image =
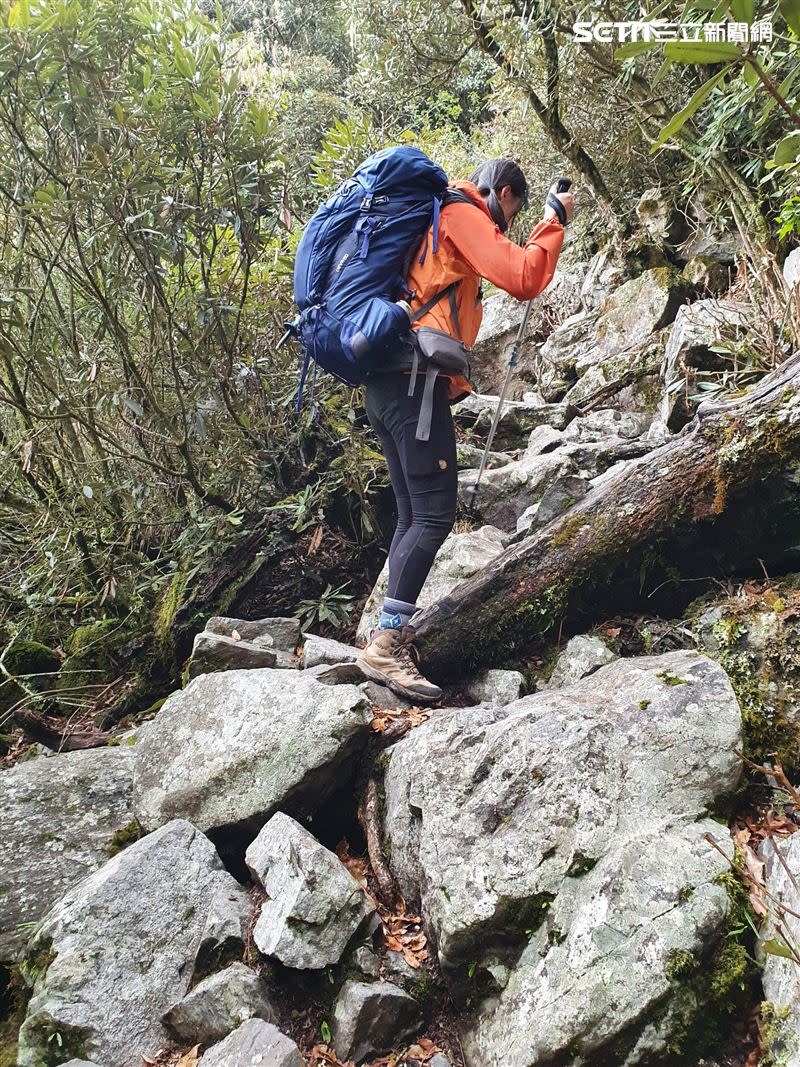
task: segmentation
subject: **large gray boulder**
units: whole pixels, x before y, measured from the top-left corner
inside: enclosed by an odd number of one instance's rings
[[[658,376],[665,341],[664,328],[672,322],[679,307],[691,294],[690,282],[672,267],[660,266],[646,271],[615,289],[595,310],[582,312],[568,319],[550,335],[538,354],[540,386],[543,395],[548,401],[562,400],[564,405],[581,405],[603,388],[609,391],[603,402],[627,411],[654,412],[661,398]]]
[[[660,367],[660,376],[665,390],[657,415],[658,421],[672,432],[676,432],[693,417],[697,404],[691,397],[698,392],[698,372],[724,369],[728,365],[711,348],[725,338],[732,339],[736,336],[744,336],[747,330],[748,314],[743,305],[728,299],[709,298],[680,307],[670,330]]]
[[[712,880],[726,870],[726,862],[701,835],[715,832],[718,844],[732,852],[728,835],[719,825],[705,819],[698,824],[652,825],[650,832],[624,836],[585,874],[567,878],[514,968],[505,989],[483,1005],[463,1038],[466,1067],[543,1067],[559,1061],[579,1064],[618,1062],[612,1051],[621,1039],[630,1049],[624,1063],[675,1062],[670,1056],[700,1005],[685,1001],[673,978],[674,969],[685,961],[698,961],[707,955],[709,944],[725,930],[729,899],[724,886]]]
[[[230,827],[257,828],[282,805],[316,810],[341,782],[341,775],[366,742],[370,713],[364,694],[354,685],[326,685],[304,672],[264,669],[236,670],[198,676],[185,689],[170,696],[152,721],[141,731],[136,748],[134,803],[138,819],[150,829],[177,817],[187,817],[203,831]]]
[[[763,958],[762,980],[766,1004],[762,1005],[767,1062],[779,1064],[783,1067],[800,1067],[800,967],[795,959],[762,950],[768,942],[787,945],[787,929],[795,952],[799,943],[800,925],[796,917],[800,911],[800,833],[795,833],[785,840],[765,839],[759,849],[759,856],[764,863],[765,886],[770,896],[767,901],[768,915],[761,930],[760,944]]]
[[[579,635],[570,639],[565,647],[559,655],[553,670],[547,682],[539,685],[540,689],[548,688],[555,689],[567,686],[578,681],[614,660],[616,655],[597,635]]]
[[[187,669],[189,679],[205,673],[238,669],[254,669],[278,666],[278,655],[273,649],[232,637],[203,631],[195,635],[192,652]]]
[[[287,966],[298,969],[319,969],[338,962],[351,939],[376,909],[360,885],[336,856],[322,845],[306,830],[291,818],[279,812],[272,817],[247,849],[246,862],[251,874],[266,890],[267,896],[253,932],[253,940],[262,953],[274,957]]]
[[[343,986],[335,1004],[332,1031],[334,1047],[340,1060],[352,1060],[358,1065],[367,1059],[400,1045],[421,1028],[423,1021],[419,1005],[415,999],[406,992],[389,982],[363,983],[348,980]]]
[[[691,283],[674,268],[660,265],[615,288],[599,304],[570,316],[554,330],[536,354],[530,357],[538,386],[546,400],[579,406],[599,389],[632,376],[636,379],[625,383],[607,402],[627,410],[654,409],[660,396],[651,395],[663,350],[662,330],[673,321],[679,307],[691,294]],[[524,356],[521,374],[526,373]]]
[[[502,531],[490,526],[484,526],[479,529],[462,533],[451,533],[440,548],[417,602],[421,609],[428,607],[450,593],[461,581],[470,577],[500,554],[504,548],[504,535]],[[357,630],[356,642],[361,645],[366,644],[370,630],[377,625],[388,582],[388,562],[382,570],[366,603]]]
[[[272,1024],[259,1019],[249,1019],[243,1023],[231,1034],[222,1041],[208,1049],[201,1059],[201,1067],[304,1067],[305,1062],[296,1044]]]
[[[34,925],[65,892],[107,860],[114,835],[132,822],[132,748],[124,746],[72,752],[22,762],[0,773],[0,961],[12,961],[19,955]]]
[[[288,617],[269,617],[256,620],[245,620],[220,616],[216,616],[209,619],[205,627],[206,632],[232,637],[238,634],[238,639],[263,647],[293,654],[300,641],[300,624],[298,618]]]
[[[178,819],[131,845],[67,892],[36,928],[26,953],[22,971],[34,987],[19,1037],[19,1067],[40,1067],[50,1059],[58,1033],[62,1055],[90,1058],[107,1067],[128,1067],[156,1051],[170,1039],[161,1022],[164,1012],[186,993],[211,904],[218,892],[238,892],[237,882],[225,871],[210,841],[189,823]]]
[[[325,638],[311,633],[305,633],[301,661],[303,668],[310,668],[323,665],[328,666],[342,663],[347,664],[355,663],[358,652],[357,648],[329,638]]]
[[[181,1039],[190,1043],[210,1044],[220,1041],[249,1018],[258,1018],[275,1023],[275,1015],[267,995],[264,981],[250,968],[239,961],[219,972],[209,976],[195,986],[185,997],[170,1008],[163,1018],[163,1022]]]
[[[728,842],[727,832],[706,815],[718,797],[735,789],[740,773],[741,715],[729,680],[717,664],[697,652],[684,650],[657,656],[618,660],[565,689],[532,695],[503,708],[441,712],[390,749],[385,777],[385,832],[395,878],[407,900],[419,900],[444,969],[451,970],[510,952],[511,978],[497,1001],[482,1008],[468,1037],[470,1067],[525,1067],[559,1061],[575,1043],[603,1045],[609,1037],[638,1026],[660,1003],[669,1003],[671,961],[676,951],[708,951],[721,935],[727,910],[726,890],[712,880],[726,865],[703,834]],[[672,1039],[667,1025],[660,1041]]]
[[[525,393],[522,399],[506,399],[503,404],[494,440],[494,447],[502,449],[523,448],[531,432],[539,426],[546,425],[562,430],[569,422],[569,413],[563,405],[545,403],[536,393]],[[488,433],[499,402],[498,395],[472,393],[453,408],[453,415],[458,425],[470,430],[483,442]]]
[[[485,471],[481,480],[475,506],[484,522],[504,530],[513,532],[516,528],[517,520],[528,507],[540,501],[549,486],[567,476],[579,474],[577,464],[561,448],[554,451],[531,457],[526,455],[521,459],[498,469]],[[465,507],[472,499],[468,489],[475,484],[478,470],[459,472],[459,498]]]
[[[584,349],[576,364],[576,370],[579,376],[592,365],[603,361],[609,357],[636,348],[648,337],[671,323],[674,319],[680,306],[690,295],[690,285],[674,267],[663,266],[650,269],[613,291],[601,307],[594,331],[593,346]]]

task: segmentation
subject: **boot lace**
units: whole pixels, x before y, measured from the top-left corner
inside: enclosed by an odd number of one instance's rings
[[[407,638],[398,643],[395,655],[396,657],[415,680],[427,681],[418,669],[418,651],[410,641],[411,640]]]

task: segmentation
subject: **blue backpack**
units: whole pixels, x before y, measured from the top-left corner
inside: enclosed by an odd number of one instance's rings
[[[294,297],[300,313],[291,330],[300,341],[304,355],[297,405],[299,409],[310,359],[349,385],[359,385],[409,331],[410,315],[398,301],[410,295],[405,283],[411,260],[432,224],[434,253],[437,246],[439,210],[448,185],[447,174],[419,149],[402,146],[383,149],[366,160],[313,215],[300,238],[294,269]],[[445,293],[441,294],[417,313],[416,318]]]

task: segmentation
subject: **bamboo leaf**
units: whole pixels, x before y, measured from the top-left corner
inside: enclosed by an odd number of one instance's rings
[[[672,61],[668,59],[664,59],[662,63],[654,77],[652,82],[653,86],[658,85],[663,79],[672,65]]]
[[[694,94],[688,104],[680,111],[662,128],[656,141],[652,147],[651,152],[656,150],[672,136],[680,130],[708,97],[712,91],[722,80],[730,67],[726,67],[704,83]]]
[[[731,12],[736,21],[741,22],[752,23],[754,16],[754,4],[753,0],[731,0],[730,7]]]
[[[655,41],[633,41],[625,44],[616,49],[614,53],[614,59],[618,61],[630,58],[658,47],[659,42]]]
[[[788,135],[781,140],[776,147],[773,158],[773,163],[777,166],[793,163],[800,155],[800,131]]]
[[[798,66],[785,77],[778,88],[778,94],[786,100],[788,93],[800,71],[800,66]],[[763,123],[777,103],[774,97],[770,96],[765,104],[759,121]]]
[[[759,79],[754,67],[749,63],[746,62],[742,68],[742,76],[746,84],[751,87],[754,87],[759,84]]]
[[[678,63],[717,63],[741,57],[741,50],[737,44],[730,42],[701,42],[688,41],[684,42],[670,42],[664,45],[664,56]]]
[[[779,0],[778,5],[781,13],[786,23],[795,34],[800,36],[800,0]]]
[[[772,955],[790,959],[794,959],[794,954],[787,944],[772,938],[764,942],[762,948],[765,953]]]

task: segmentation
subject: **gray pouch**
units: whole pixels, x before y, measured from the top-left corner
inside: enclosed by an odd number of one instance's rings
[[[448,333],[431,327],[421,327],[413,332],[414,352],[408,395],[413,396],[415,391],[420,357],[426,361],[425,376],[425,385],[415,439],[425,441],[429,439],[432,415],[433,391],[436,379],[441,370],[452,371],[468,377],[470,372],[469,350],[465,344]]]

